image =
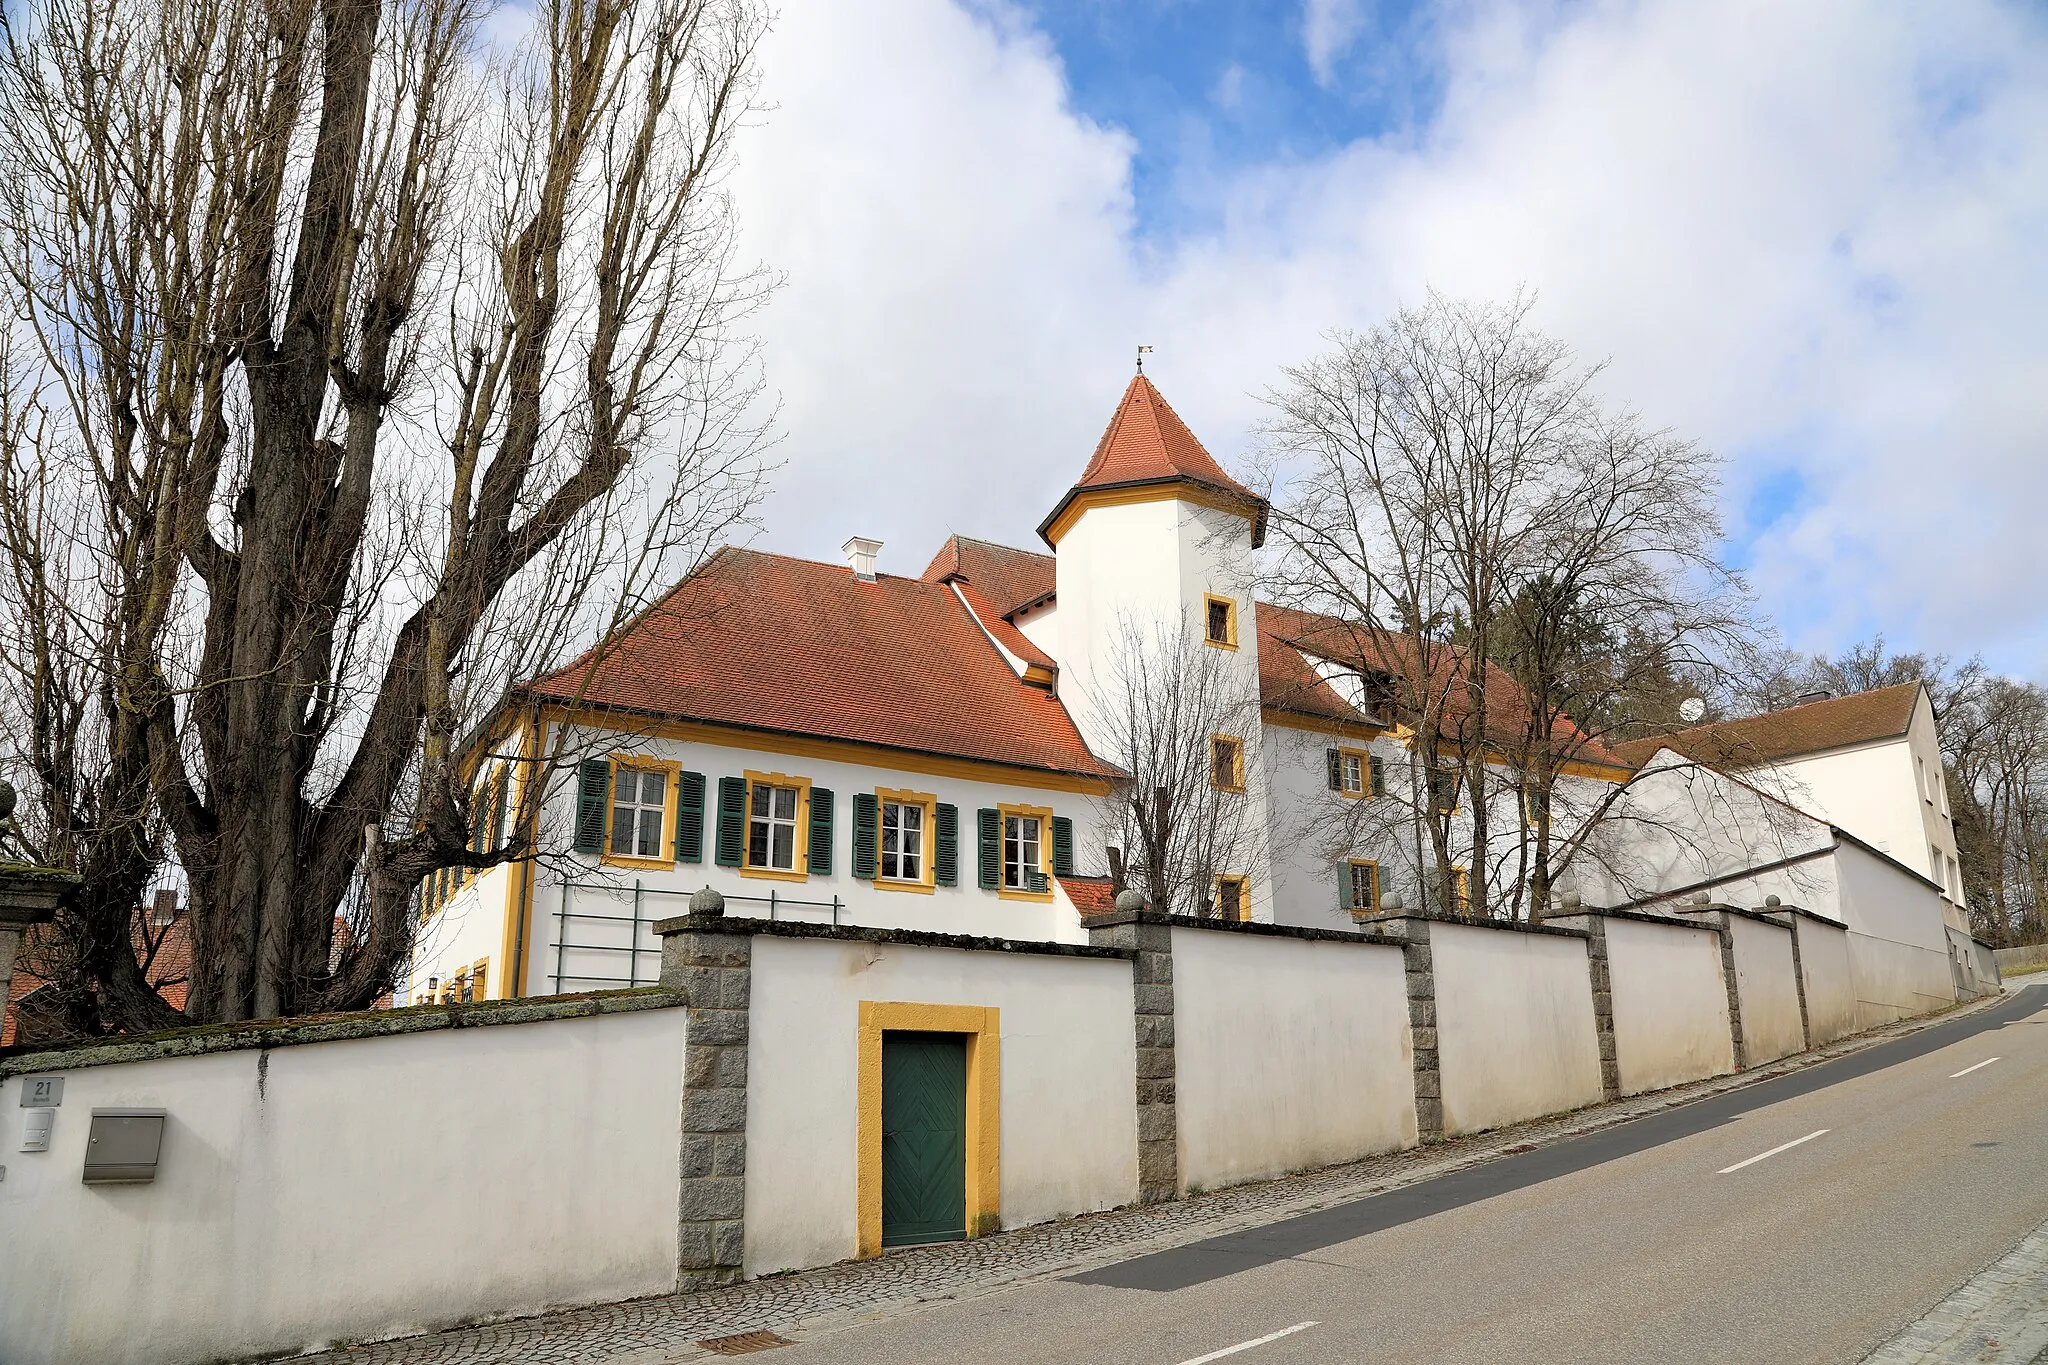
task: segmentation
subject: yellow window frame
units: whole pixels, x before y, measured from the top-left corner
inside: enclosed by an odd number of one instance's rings
[[[1222,882],[1234,881],[1238,888],[1237,905],[1234,918],[1241,922],[1249,920],[1251,895],[1250,878],[1242,874],[1230,873],[1219,873],[1212,878],[1211,904],[1220,907],[1222,903]]]
[[[1238,606],[1236,598],[1210,593],[1204,593],[1203,638],[1205,643],[1212,647],[1235,651],[1239,647]],[[1227,637],[1224,641],[1211,638],[1208,628],[1209,608],[1214,605],[1223,605],[1226,609],[1226,619]]]
[[[747,878],[796,882],[808,880],[808,847],[812,780],[807,777],[746,770],[746,793],[743,814],[740,875]],[[757,785],[797,789],[795,845],[792,870],[752,865],[751,858],[752,795]]]
[[[634,869],[668,869],[674,866],[673,850],[681,762],[643,754],[613,754],[608,756],[610,764],[605,795],[603,840],[600,851],[600,864]],[[612,820],[616,794],[618,771],[622,768],[638,772],[657,771],[665,774],[663,819],[660,846],[663,855],[654,857],[612,853]]]
[[[998,828],[997,893],[1003,899],[1043,902],[1053,901],[1052,878],[1053,810],[1048,807],[1003,804],[998,806],[999,818]],[[1004,884],[1005,861],[1002,851],[1008,819],[1014,817],[1036,818],[1039,822],[1039,871],[1046,880],[1047,888],[1042,894],[1021,887],[1011,888]]]
[[[1339,746],[1339,794],[1347,799],[1359,800],[1370,799],[1373,795],[1372,769],[1373,755],[1365,748]],[[1359,791],[1353,792],[1343,788],[1343,760],[1352,757],[1358,758],[1360,764],[1361,786]]]
[[[1451,864],[1453,900],[1457,913],[1469,915],[1471,906],[1471,888],[1469,870],[1465,865]]]
[[[873,884],[878,890],[932,895],[935,890],[936,816],[937,798],[935,794],[895,789],[879,788],[874,792],[877,799],[875,836],[876,872]],[[920,858],[921,874],[918,880],[893,879],[882,876],[882,805],[889,803],[922,807],[924,812]]]
[[[1245,752],[1243,739],[1239,736],[1216,732],[1209,736],[1209,764],[1210,786],[1215,790],[1242,794],[1245,790]],[[1229,786],[1216,782],[1215,748],[1219,741],[1230,743],[1233,751],[1232,768],[1232,782]]]

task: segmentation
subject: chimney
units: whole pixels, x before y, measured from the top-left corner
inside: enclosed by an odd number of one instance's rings
[[[877,553],[882,547],[882,542],[857,536],[845,541],[842,549],[856,579],[865,582],[873,582],[876,578],[875,562]]]

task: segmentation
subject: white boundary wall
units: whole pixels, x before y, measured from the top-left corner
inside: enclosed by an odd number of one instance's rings
[[[1739,1006],[1742,1018],[1746,1064],[1751,1067],[1801,1051],[1805,1044],[1792,947],[1792,931],[1787,927],[1731,914],[1726,916],[1730,927]]]
[[[1847,931],[1838,923],[1797,912],[1792,917],[1798,940],[1800,963],[1805,989],[1810,1044],[1817,1047],[1856,1032],[1856,997],[1849,953]]]
[[[865,1001],[996,1007],[1000,1012],[999,1193],[1002,1226],[1011,1227],[1132,1203],[1138,1195],[1132,967],[1127,960],[839,940],[786,938],[765,934],[753,937],[748,1081],[745,1268],[749,1276],[852,1259],[858,1252],[857,1166],[859,1004]]]
[[[1956,1000],[1956,986],[1949,956],[1947,931],[1937,890],[1895,864],[1846,840],[1836,845],[1835,858],[1842,915],[1849,932],[1849,954],[1857,995],[1857,1028],[1862,1029],[1947,1007]]]
[[[1209,1189],[1413,1145],[1418,1138],[1403,951],[1398,945],[1347,943],[1178,927],[1173,930],[1176,1084],[1180,1180],[1183,1189]]]
[[[1586,943],[1577,935],[1528,933],[1431,921],[1430,944],[1435,981],[1444,1126],[1447,1135],[1472,1132],[1600,1102],[1603,1094]]]
[[[1610,916],[1605,923],[1617,1063],[1622,1094],[1633,1094],[1734,1071],[1733,1041],[1718,935],[1704,926],[1661,924]]]
[[[0,1082],[0,1137],[8,1170],[0,1194],[0,1356],[11,1365],[168,1365],[298,1351],[339,1339],[370,1338],[674,1290],[677,1280],[679,1114],[687,1011],[664,1008],[59,1070],[66,1082],[48,1153],[19,1155],[21,1077]],[[88,1187],[80,1179],[93,1107],[161,1107],[169,1113],[155,1182]]]

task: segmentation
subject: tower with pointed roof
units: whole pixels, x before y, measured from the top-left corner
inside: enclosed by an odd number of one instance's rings
[[[1258,639],[1253,592],[1253,553],[1264,540],[1268,504],[1226,472],[1143,373],[1129,384],[1082,474],[1041,523],[1037,532],[1055,553],[1056,606],[1038,619],[1019,622],[1033,639],[1061,661],[1060,695],[1086,738],[1100,751],[1109,746],[1103,700],[1116,689],[1119,661],[1140,632],[1158,641],[1183,628],[1216,648],[1244,710],[1243,759],[1248,773],[1260,762]],[[1245,870],[1256,895],[1270,884],[1264,868]]]

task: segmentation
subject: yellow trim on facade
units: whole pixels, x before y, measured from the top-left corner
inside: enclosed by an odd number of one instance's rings
[[[1261,719],[1264,724],[1297,730],[1318,735],[1356,739],[1370,741],[1390,733],[1386,728],[1365,723],[1311,716],[1281,708],[1261,707]]]
[[[966,1234],[971,1238],[997,1231],[1000,1224],[1000,1021],[997,1007],[862,1000],[858,1006],[857,1133],[857,1256],[865,1260],[882,1254],[882,1044],[885,1030],[965,1034],[967,1078],[965,1189]]]
[[[1238,736],[1217,732],[1209,736],[1210,751],[1209,756],[1210,786],[1215,790],[1242,794],[1245,789],[1244,741]],[[1219,740],[1232,745],[1232,781],[1227,785],[1216,782],[1215,748]]]
[[[935,794],[885,788],[878,788],[875,793],[877,800],[876,849],[876,874],[873,884],[878,890],[909,893],[932,894],[935,890],[936,807],[939,803]],[[924,810],[920,849],[921,880],[890,879],[883,876],[881,870],[882,847],[881,842],[882,813],[880,806],[886,803],[921,806]]]
[[[1054,547],[1087,510],[1166,501],[1181,501],[1241,516],[1256,530],[1257,517],[1255,508],[1245,500],[1189,482],[1176,481],[1153,483],[1130,487],[1081,490],[1042,532],[1045,540]]]
[[[524,966],[531,937],[536,865],[534,857],[530,855],[515,864],[518,888],[516,894],[508,877],[503,961],[509,965],[503,983],[503,999],[524,995]],[[540,816],[539,808],[540,794],[536,792],[534,810],[527,811],[528,786],[537,780],[542,726],[536,713],[521,735],[520,760],[514,772],[513,810],[530,819],[530,827],[537,834]]]
[[[999,804],[998,838],[997,893],[1003,899],[1045,902],[1053,901],[1052,878],[1052,831],[1053,811],[1049,808],[1020,805]],[[1005,860],[1002,855],[1007,819],[1012,816],[1031,817],[1039,819],[1039,869],[1047,883],[1047,891],[1040,893],[1006,886],[1003,881]]]
[[[611,770],[607,782],[603,842],[600,847],[600,861],[604,865],[634,869],[663,870],[674,867],[673,853],[681,762],[649,755],[614,753],[607,755]],[[637,771],[658,771],[665,774],[664,793],[664,809],[659,856],[648,857],[612,853],[611,823],[616,797],[617,772],[621,768]]]
[[[1464,865],[1452,864],[1450,868],[1453,880],[1453,895],[1456,908],[1459,913],[1469,914],[1471,906],[1471,890],[1469,870]]]
[[[1203,637],[1205,644],[1213,647],[1235,651],[1239,646],[1238,619],[1239,615],[1238,604],[1234,598],[1211,593],[1204,593]],[[1208,629],[1208,608],[1216,603],[1226,607],[1226,639],[1219,641],[1209,636]]]
[[[1413,749],[1413,730],[1403,725],[1388,727],[1310,715],[1281,708],[1261,707],[1262,723],[1319,735],[1360,739],[1369,741],[1388,736]],[[1582,759],[1571,759],[1558,764],[1556,770],[1561,775],[1581,776],[1614,782],[1623,782],[1634,776],[1634,769]],[[1497,751],[1489,752],[1487,762],[1497,766],[1511,766],[1506,756]],[[1456,754],[1453,746],[1440,744],[1438,752]]]
[[[741,864],[737,870],[741,876],[747,878],[802,882],[808,879],[808,843],[810,823],[811,778],[778,773],[766,773],[748,770],[743,773],[747,785],[742,832]],[[789,870],[754,866],[748,861],[751,845],[752,793],[756,784],[798,789],[793,867]]]
[[[1054,772],[988,761],[919,753],[860,742],[748,730],[707,722],[638,718],[618,713],[553,706],[544,712],[550,723],[577,725],[636,737],[650,737],[846,763],[896,771],[1090,795],[1106,795],[1114,788],[1111,778]]]

